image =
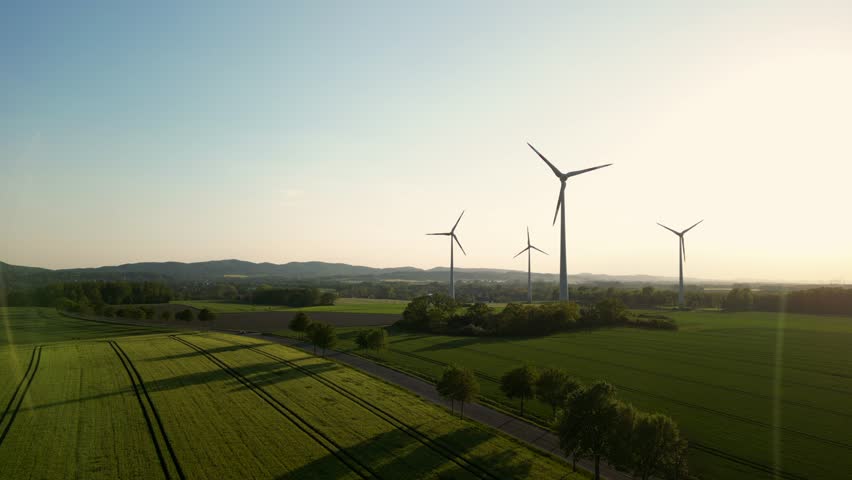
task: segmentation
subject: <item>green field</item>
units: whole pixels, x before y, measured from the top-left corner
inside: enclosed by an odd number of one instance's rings
[[[355,298],[340,298],[335,301],[335,305],[298,308],[283,306],[265,306],[214,300],[201,300],[173,301],[174,304],[185,305],[200,309],[207,308],[216,313],[232,313],[278,311],[330,312],[347,313],[392,314],[401,315],[409,302],[402,300]],[[502,311],[506,304],[502,303],[488,304],[497,311]]]
[[[852,469],[852,318],[758,313],[730,314],[715,312],[672,312],[681,327],[678,332],[617,328],[525,339],[502,339],[440,336],[406,333],[390,327],[389,350],[376,356],[385,363],[434,379],[448,362],[475,369],[487,398],[515,406],[499,392],[498,379],[503,373],[525,362],[538,366],[560,366],[586,381],[602,378],[618,386],[620,396],[644,410],[665,412],[674,418],[691,441],[690,464],[694,472],[705,478],[768,478],[776,467],[780,478],[808,478],[823,479],[847,477]],[[342,349],[354,349],[354,332],[341,329]],[[535,401],[529,410],[541,418],[549,416],[549,407]]]
[[[501,434],[457,417],[402,390],[338,364],[297,350],[251,338],[221,334],[178,334],[134,327],[69,319],[46,309],[0,309],[3,340],[0,344],[0,414],[0,479],[104,478],[268,478],[272,479],[441,478],[579,478],[565,463],[529,449]]]
[[[391,314],[401,314],[409,302],[400,300],[371,299],[355,298],[340,298],[335,301],[335,305],[300,308],[295,308],[284,306],[264,306],[213,300],[191,301],[176,301],[172,303],[186,305],[199,309],[207,308],[216,313],[235,313],[250,312],[283,311],[328,312],[356,313]]]

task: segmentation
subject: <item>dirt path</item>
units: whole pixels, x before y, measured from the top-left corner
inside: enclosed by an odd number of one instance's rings
[[[474,403],[465,406],[465,415],[474,420],[500,430],[526,443],[564,459],[570,461],[559,448],[558,437],[550,431],[483,405]],[[338,351],[329,351],[326,356],[408,390],[433,403],[449,407],[449,403],[443,400],[436,391],[434,385],[421,379],[381,365],[361,357]],[[312,353],[312,347],[308,344],[292,339],[272,335],[252,334],[255,336],[273,342],[300,349]],[[601,463],[601,477],[615,480],[632,479],[630,475],[616,470],[608,465]],[[578,464],[588,471],[593,471],[594,467],[593,462],[579,459]]]

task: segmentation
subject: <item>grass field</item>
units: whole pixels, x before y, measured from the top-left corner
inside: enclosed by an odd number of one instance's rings
[[[302,308],[294,308],[283,306],[264,306],[213,300],[195,301],[176,301],[172,303],[187,305],[196,308],[207,308],[216,313],[230,313],[280,311],[328,312],[350,313],[395,314],[401,315],[409,301],[382,299],[348,298],[340,298],[335,301],[335,305],[329,306],[321,306]],[[490,304],[495,310],[500,311],[504,308],[506,304]]]
[[[448,411],[347,367],[293,349],[247,337],[218,334],[181,334],[71,319],[46,310],[30,309],[0,309],[0,325],[4,334],[0,349],[0,460],[0,479],[102,478],[268,478],[272,479],[443,478],[465,479],[540,478],[583,478],[563,462],[529,449],[499,433],[451,415]]]
[[[407,305],[408,301],[396,300],[349,298],[338,298],[333,306],[321,306],[302,308],[295,308],[284,306],[264,306],[213,300],[195,301],[176,301],[172,303],[187,305],[196,308],[207,308],[216,313],[235,313],[250,312],[283,311],[328,312],[355,313],[401,314]]]
[[[778,478],[844,478],[852,471],[852,318],[755,313],[729,314],[714,312],[672,312],[681,327],[679,332],[641,330],[624,328],[561,334],[535,339],[500,339],[438,336],[406,333],[390,328],[389,349],[376,357],[384,362],[434,379],[448,362],[476,369],[485,396],[515,406],[499,392],[498,379],[504,372],[525,362],[539,366],[561,366],[584,380],[604,379],[618,386],[620,396],[644,410],[665,412],[674,418],[691,441],[690,464],[694,472],[706,478],[768,478],[777,467]],[[354,349],[354,329],[340,331],[342,349]],[[549,416],[549,407],[535,401],[528,409],[541,418]]]

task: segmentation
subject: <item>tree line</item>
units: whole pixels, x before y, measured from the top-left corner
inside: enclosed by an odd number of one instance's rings
[[[852,289],[840,287],[822,287],[784,292],[756,292],[747,287],[738,287],[729,291],[723,303],[723,308],[727,311],[749,311],[786,312],[812,314],[823,314],[852,315]]]
[[[84,282],[64,282],[23,290],[17,290],[9,292],[7,299],[8,306],[25,306],[56,307],[67,310],[74,309],[85,312],[93,312],[98,311],[106,305],[150,304],[169,303],[173,298],[173,291],[167,285],[157,282],[92,281]]]
[[[416,298],[409,303],[403,313],[403,318],[396,325],[409,330],[446,334],[477,336],[527,336],[546,335],[562,331],[610,326],[628,326],[661,329],[677,329],[675,322],[664,315],[632,314],[619,299],[607,299],[582,308],[573,302],[560,302],[534,305],[510,303],[499,313],[485,304],[462,305],[446,295],[436,294]]]
[[[667,479],[686,478],[688,472],[687,457],[688,443],[681,436],[677,425],[670,417],[657,413],[646,413],[617,398],[615,388],[604,381],[585,386],[562,369],[547,368],[539,372],[535,367],[525,365],[505,373],[501,378],[500,388],[507,397],[520,400],[520,413],[524,416],[524,402],[537,397],[553,408],[552,427],[559,439],[561,449],[572,458],[575,472],[577,458],[593,459],[595,479],[600,479],[600,463],[603,459],[622,471],[627,471],[644,480],[661,476]],[[450,401],[453,412],[457,401],[460,405],[460,416],[464,417],[464,404],[475,401],[480,388],[474,372],[451,364],[446,368],[436,383],[436,389],[441,396]]]

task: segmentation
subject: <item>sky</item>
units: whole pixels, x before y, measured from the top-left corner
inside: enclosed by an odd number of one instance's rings
[[[679,230],[704,219],[686,238],[686,276],[709,279],[852,282],[852,225],[849,220],[852,145],[852,3],[848,2],[494,2],[32,2],[3,2],[0,23],[0,262],[50,268],[87,267],[145,261],[198,261],[233,258],[279,263],[316,260],[383,267],[448,265],[448,240],[423,234],[449,230],[463,208],[467,212],[456,231],[468,255],[456,255],[456,266],[524,269],[525,228],[529,226],[534,244],[551,255],[533,258],[534,271],[558,273],[559,229],[552,222],[560,183],[525,143],[530,142],[564,172],[612,162],[611,167],[570,179],[566,193],[568,273],[677,275],[677,237],[655,225],[658,221]]]

